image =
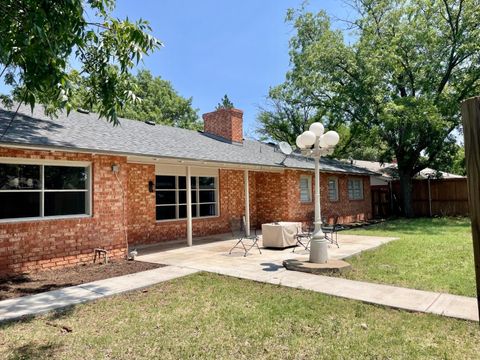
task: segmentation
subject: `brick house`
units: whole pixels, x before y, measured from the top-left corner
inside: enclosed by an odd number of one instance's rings
[[[271,221],[310,221],[313,213],[313,162],[295,154],[286,157],[273,145],[242,138],[242,111],[236,109],[215,111],[204,115],[205,131],[199,132],[123,119],[120,126],[114,127],[94,114],[76,112],[53,119],[44,116],[43,109],[22,107],[14,119],[12,110],[0,109],[0,134],[6,133],[0,141],[0,275],[65,266],[91,260],[93,249],[99,247],[107,249],[111,257],[124,257],[128,247],[186,238],[189,245],[195,237],[229,232],[229,221],[247,214],[250,223],[258,226]],[[321,159],[321,196],[323,217],[331,219],[337,215],[342,223],[371,217],[371,202],[368,170],[329,159]]]

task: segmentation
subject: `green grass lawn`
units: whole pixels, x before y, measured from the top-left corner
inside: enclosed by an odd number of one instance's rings
[[[138,291],[77,306],[64,313],[45,315],[30,320],[0,324],[0,359],[183,359],[190,358],[221,359],[415,359],[477,359],[480,352],[480,332],[476,323],[425,314],[410,313],[328,296],[308,291],[277,286],[205,273],[201,273],[157,285],[146,292]],[[61,325],[71,328],[72,332],[62,332]]]
[[[352,264],[353,270],[344,276],[351,279],[399,285],[406,287],[444,292],[461,295],[472,296],[476,295],[471,229],[469,220],[465,218],[423,218],[419,219],[403,219],[388,221],[384,223],[361,229],[356,229],[345,232],[352,234],[397,237],[401,239],[382,246],[374,250],[364,252],[357,256],[346,260]]]

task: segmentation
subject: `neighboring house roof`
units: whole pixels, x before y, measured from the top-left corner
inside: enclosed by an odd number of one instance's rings
[[[347,161],[355,166],[362,167],[370,171],[378,173],[386,180],[390,180],[398,177],[397,164],[393,163],[383,163],[374,161],[358,160]],[[439,178],[451,179],[449,178],[463,178],[464,176],[449,173],[429,168],[425,168],[419,172],[413,177],[416,179]],[[346,160],[343,162],[347,162]]]
[[[72,111],[68,117],[62,111],[57,118],[52,119],[44,114],[43,107],[36,107],[32,113],[29,106],[21,106],[17,115],[0,142],[4,144],[61,148],[72,150],[109,153],[138,156],[144,156],[217,162],[224,163],[302,169],[314,169],[313,161],[297,154],[292,154],[286,158],[275,146],[254,140],[244,140],[243,144],[231,143],[201,132],[161,125],[150,125],[140,121],[120,119],[120,125],[115,127],[104,119],[99,119],[97,114],[92,113],[88,114]],[[348,173],[363,175],[373,175],[368,170],[331,159],[321,158],[321,171],[328,172]],[[0,136],[8,126],[15,111],[0,107]]]

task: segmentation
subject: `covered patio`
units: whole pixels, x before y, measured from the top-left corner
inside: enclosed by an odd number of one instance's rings
[[[220,274],[261,281],[265,281],[279,272],[286,271],[282,264],[283,260],[290,259],[308,259],[308,252],[298,247],[293,251],[292,247],[281,249],[271,249],[263,247],[261,234],[259,243],[262,253],[260,254],[256,249],[252,249],[245,258],[243,251],[237,250],[229,254],[230,249],[234,246],[237,240],[229,234],[223,234],[196,238],[191,247],[185,247],[183,242],[171,242],[145,247],[138,249],[139,256],[135,259],[140,261],[191,268]],[[396,239],[389,237],[376,237],[345,234],[338,234],[339,248],[335,245],[329,245],[329,259],[344,259],[364,251],[372,249]]]

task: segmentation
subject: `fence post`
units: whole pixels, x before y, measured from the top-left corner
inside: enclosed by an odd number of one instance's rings
[[[431,186],[431,178],[429,174],[428,177],[428,192],[429,210],[429,216],[431,217],[433,216],[432,211],[432,203]]]
[[[467,175],[467,181],[469,204],[472,232],[477,292],[477,304],[480,315],[480,184],[480,97],[475,97],[465,100],[461,105],[461,110],[463,122],[465,146],[465,152]]]

